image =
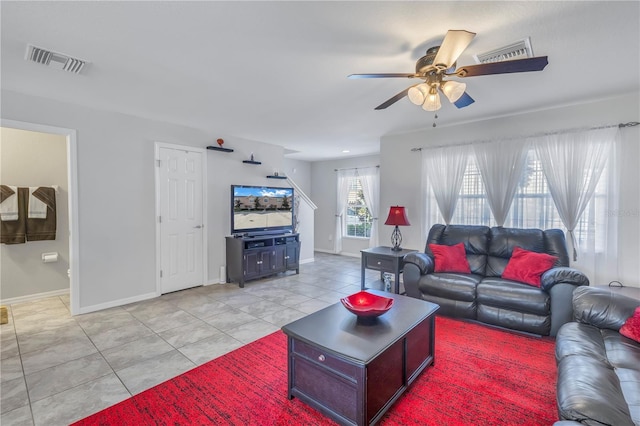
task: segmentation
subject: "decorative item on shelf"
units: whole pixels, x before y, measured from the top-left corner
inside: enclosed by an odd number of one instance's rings
[[[398,226],[410,226],[406,213],[404,206],[391,206],[388,216],[385,222],[385,225],[390,225],[395,226],[394,230],[391,235],[392,249],[394,251],[401,251],[402,236]]]
[[[223,147],[224,141],[221,137],[216,140],[218,146],[213,146],[213,145],[205,147],[209,150],[213,150],[218,151],[227,152],[229,153],[235,151],[232,149]]]
[[[390,310],[394,302],[393,299],[381,296],[364,291],[361,291],[352,295],[339,299],[345,308],[358,317],[358,320],[365,321],[371,321]]]
[[[287,177],[280,174],[278,170],[274,170],[273,174],[272,175],[268,175],[267,178],[276,179],[286,179]]]
[[[261,162],[257,161],[254,160],[254,155],[255,154],[251,153],[250,158],[249,160],[243,160],[243,163],[247,164],[251,164],[258,165],[262,164]]]

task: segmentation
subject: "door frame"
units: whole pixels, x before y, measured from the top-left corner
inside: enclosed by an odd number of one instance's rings
[[[155,272],[156,280],[156,296],[162,295],[162,280],[160,275],[161,267],[161,225],[159,219],[161,210],[160,175],[160,169],[159,165],[160,155],[160,149],[164,148],[185,151],[196,152],[201,154],[202,181],[202,222],[204,227],[203,231],[202,246],[202,285],[207,285],[208,277],[208,229],[209,229],[207,217],[207,187],[208,183],[207,176],[207,164],[206,149],[196,147],[160,142],[156,141],[154,145],[154,164],[155,186],[155,214],[154,219],[156,231],[156,268]]]
[[[70,294],[70,312],[72,316],[80,313],[80,266],[78,201],[77,131],[73,129],[5,119],[0,120],[0,126],[10,128],[66,136],[67,172],[68,188],[69,254],[70,286],[69,290]]]

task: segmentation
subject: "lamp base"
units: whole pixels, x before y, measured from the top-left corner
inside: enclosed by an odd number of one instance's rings
[[[391,241],[393,246],[392,249],[394,251],[399,251],[403,249],[399,246],[402,242],[402,236],[400,231],[398,225],[396,225],[391,235]]]

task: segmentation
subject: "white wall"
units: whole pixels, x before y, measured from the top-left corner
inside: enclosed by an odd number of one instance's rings
[[[298,214],[299,228],[298,230],[301,235],[301,240],[300,263],[307,263],[314,260],[314,251],[315,237],[314,232],[315,210],[303,200],[301,199]],[[311,162],[289,159],[285,158],[283,165],[283,174],[287,176],[311,199]]]
[[[640,96],[636,93],[586,104],[577,105],[449,127],[437,127],[400,135],[382,136],[380,157],[381,171],[381,206],[399,204],[407,207],[412,225],[411,232],[403,232],[403,247],[424,250],[427,229],[419,229],[421,202],[420,194],[421,156],[419,152],[412,152],[411,148],[452,143],[461,143],[529,135],[583,127],[591,127],[637,121],[640,117]],[[639,188],[640,140],[638,127],[621,130],[623,136],[621,174],[621,209],[619,227],[619,280],[626,285],[640,286],[640,192]],[[455,114],[455,110],[444,107],[440,114]],[[316,227],[317,236],[323,230]],[[384,232],[384,227],[379,225],[380,232]],[[470,108],[482,106],[473,104]]]
[[[207,151],[208,180],[207,185],[208,228],[207,235],[209,261],[208,266],[209,283],[218,283],[219,269],[225,262],[224,236],[230,233],[230,184],[272,185],[275,181],[265,178],[276,169],[284,170],[283,147],[245,140],[222,134],[210,135],[196,129],[83,107],[9,91],[2,91],[1,107],[3,119],[77,129],[79,237],[79,285],[80,313],[154,296],[156,290],[154,156],[154,142],[161,142],[200,147],[214,144],[217,138],[225,138],[225,146],[234,149],[233,153]],[[250,165],[241,163],[252,154],[262,165]]]
[[[362,168],[380,165],[380,159],[378,155],[373,156],[355,157],[344,159],[313,162],[311,166],[311,191],[312,197],[318,208],[315,215],[315,248],[319,251],[334,253],[336,195],[337,191],[337,173],[334,169],[351,168]],[[360,250],[368,248],[368,239],[354,238],[343,238],[342,255],[360,256]],[[383,229],[379,236],[380,245],[391,245],[387,241],[390,237],[391,231]],[[381,215],[388,210],[386,204],[380,203]],[[382,177],[382,169],[380,172]]]
[[[69,266],[68,186],[67,169],[67,142],[64,136],[1,127],[0,144],[1,171],[0,180],[2,184],[22,187],[49,186],[57,185],[56,202],[56,240],[29,241],[24,244],[0,245],[0,255],[2,259],[0,294],[3,300],[56,291],[69,290],[70,283],[67,273]],[[58,263],[43,263],[41,254],[49,252],[58,252]]]

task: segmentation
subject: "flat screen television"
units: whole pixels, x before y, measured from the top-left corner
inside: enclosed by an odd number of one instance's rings
[[[245,235],[250,236],[294,232],[294,188],[262,186],[231,185],[231,234],[236,235]]]

